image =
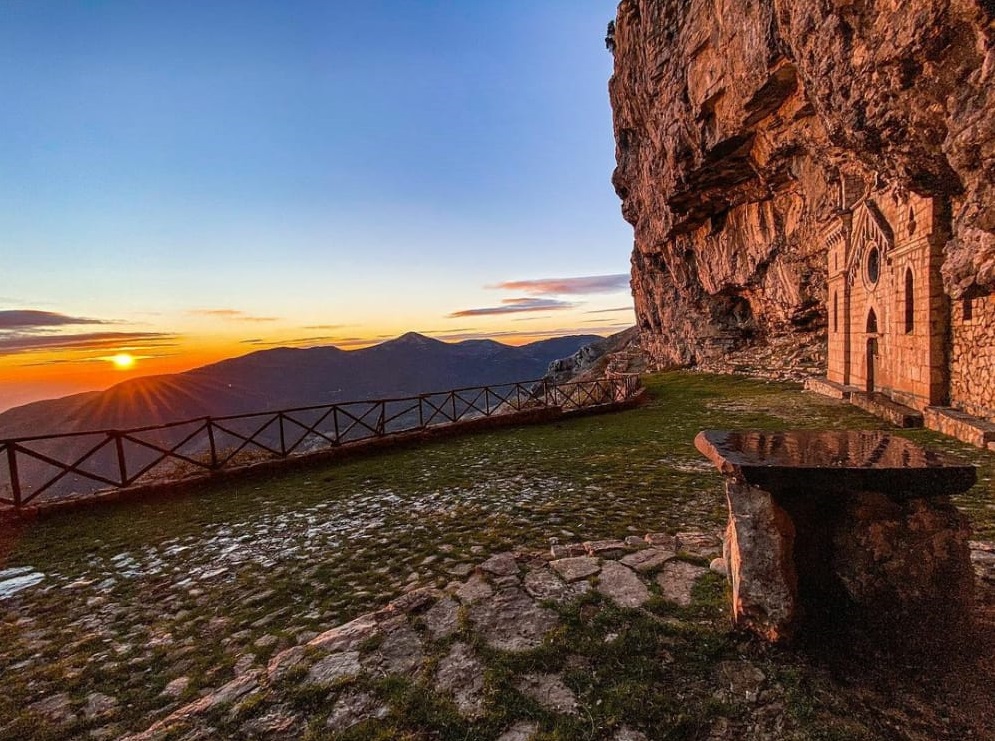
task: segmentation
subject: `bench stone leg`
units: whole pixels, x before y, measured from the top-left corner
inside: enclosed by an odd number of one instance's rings
[[[729,519],[725,537],[724,554],[732,590],[732,613],[735,627],[751,631],[770,641],[788,640],[793,636],[798,613],[797,594],[797,576],[793,553],[796,530],[792,520],[767,491],[728,479],[726,485]]]

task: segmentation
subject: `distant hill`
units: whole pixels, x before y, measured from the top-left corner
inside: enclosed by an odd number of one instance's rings
[[[206,416],[218,416],[363,399],[411,395],[424,392],[541,378],[552,361],[572,355],[584,346],[602,338],[592,335],[561,337],[515,347],[488,340],[447,343],[412,332],[369,348],[347,351],[332,347],[267,349],[177,374],[142,377],[125,381],[106,390],[31,403],[0,413],[0,439],[86,430],[123,429]]]

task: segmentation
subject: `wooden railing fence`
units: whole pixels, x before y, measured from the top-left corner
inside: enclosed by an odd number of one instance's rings
[[[285,409],[277,411],[201,418],[131,429],[91,431],[0,440],[0,504],[22,507],[46,494],[53,498],[210,475],[214,472],[268,459],[285,459],[316,453],[355,441],[386,437],[505,413],[544,408],[558,408],[568,412],[624,401],[633,397],[641,386],[635,374],[612,374],[605,378],[556,384],[543,380],[463,388],[408,397],[359,401]]]

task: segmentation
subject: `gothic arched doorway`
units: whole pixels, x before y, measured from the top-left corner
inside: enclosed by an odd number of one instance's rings
[[[870,309],[867,317],[866,332],[867,337],[866,344],[866,393],[873,394],[875,387],[875,361],[877,354],[877,335],[878,329],[876,315],[873,309]]]

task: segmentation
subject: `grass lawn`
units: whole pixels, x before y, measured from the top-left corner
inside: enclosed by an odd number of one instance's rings
[[[693,436],[703,428],[883,428],[887,425],[853,407],[802,392],[794,385],[691,373],[667,373],[646,377],[649,402],[629,412],[571,419],[549,425],[492,431],[259,479],[204,485],[185,495],[61,514],[0,531],[0,570],[19,568],[42,576],[37,584],[0,600],[0,738],[23,738],[30,703],[64,692],[81,734],[112,722],[119,729],[141,729],[202,689],[227,682],[240,660],[264,661],[275,651],[395,598],[411,582],[445,584],[465,567],[496,551],[659,531],[705,530],[718,533],[726,520],[721,478],[693,447]],[[900,432],[922,443],[952,452],[979,465],[979,484],[955,501],[971,518],[977,538],[995,538],[992,455],[928,432]],[[114,716],[86,720],[81,707],[94,692],[115,698]],[[170,682],[186,679],[178,693],[161,694]],[[650,624],[635,621],[636,642]],[[567,621],[579,634],[591,627]]]

